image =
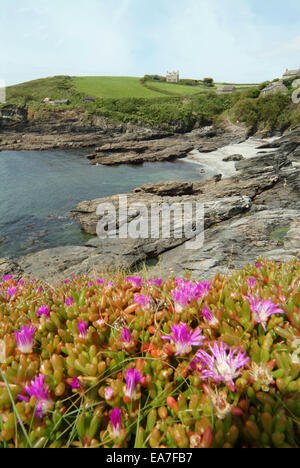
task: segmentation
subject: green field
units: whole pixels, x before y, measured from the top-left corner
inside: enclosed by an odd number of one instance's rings
[[[83,104],[84,96],[91,96],[95,98],[112,99],[126,99],[130,98],[139,99],[147,99],[151,100],[159,98],[182,97],[190,97],[213,91],[218,87],[223,85],[223,83],[216,83],[214,87],[208,88],[202,85],[194,86],[190,86],[182,84],[174,84],[152,80],[148,80],[143,85],[139,77],[114,77],[104,76],[78,77],[56,76],[31,81],[8,87],[7,90],[7,102],[20,105],[31,104],[39,104],[47,97],[54,99],[69,99],[71,105],[75,106]],[[241,90],[254,85],[236,84],[237,90]]]
[[[172,83],[160,82],[151,81],[146,83],[146,87],[147,86],[161,94],[165,94],[177,96],[191,96],[199,94],[210,90],[212,89],[200,85],[198,86],[191,86]]]
[[[77,91],[84,94],[96,97],[121,99],[119,98],[155,98],[160,97],[158,93],[147,88],[141,85],[139,77],[111,77],[105,76],[103,77],[74,77],[73,80],[74,85]]]

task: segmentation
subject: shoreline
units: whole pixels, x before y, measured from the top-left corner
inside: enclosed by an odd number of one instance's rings
[[[263,154],[259,150],[259,146],[266,144],[270,144],[281,138],[279,137],[262,138],[250,137],[248,139],[240,143],[227,145],[209,153],[204,153],[194,149],[184,160],[184,161],[201,165],[205,170],[206,173],[213,175],[220,174],[224,177],[229,177],[236,174],[235,161],[230,161],[224,162],[223,159],[232,155],[237,154],[242,155],[244,159],[247,159],[268,153],[274,152],[275,148],[266,149]],[[217,168],[212,171],[212,167]]]
[[[223,133],[218,135],[218,146],[212,138],[204,138],[202,129],[179,137],[185,143],[205,140],[211,151],[199,153],[202,158],[207,158],[211,165],[217,151],[219,164],[223,154],[234,149],[247,148],[250,152],[238,162],[221,162],[226,166],[227,176],[219,178],[214,177],[188,183],[175,181],[152,183],[139,187],[128,194],[129,201],[140,201],[148,205],[154,202],[171,204],[176,201],[180,204],[191,201],[198,201],[205,204],[205,228],[206,238],[203,248],[187,253],[184,247],[186,239],[166,241],[160,239],[156,242],[142,239],[111,242],[100,242],[96,236],[83,246],[73,245],[43,250],[11,260],[0,258],[0,276],[14,271],[21,277],[25,275],[50,281],[77,273],[86,274],[92,272],[111,271],[116,268],[133,269],[153,258],[158,259],[158,264],[151,268],[151,273],[163,276],[171,269],[179,275],[186,271],[201,278],[205,278],[217,271],[221,273],[227,271],[230,258],[231,268],[238,268],[248,262],[260,257],[272,258],[278,261],[300,257],[299,221],[300,217],[300,169],[293,165],[299,163],[300,125],[293,130],[280,138],[254,138],[247,140],[241,134]],[[113,202],[118,195],[80,202],[72,211],[85,232],[94,235],[97,222],[96,210],[100,202]],[[125,144],[125,150],[137,139],[137,135],[123,135],[116,145]],[[196,163],[195,160],[182,157],[179,161]],[[229,138],[232,144],[226,145]],[[236,170],[232,173],[233,164]],[[198,149],[202,150],[200,142]],[[112,149],[107,147],[108,152]]]

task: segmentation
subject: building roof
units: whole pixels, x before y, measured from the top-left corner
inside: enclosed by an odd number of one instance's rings
[[[285,73],[283,74],[284,78],[286,75],[287,77],[290,76],[295,76],[300,75],[300,68],[293,70],[289,70],[287,69]]]
[[[234,85],[224,85],[224,86],[217,89],[217,93],[222,93],[222,92],[226,93],[227,92],[232,92],[236,90],[234,89],[236,89]]]

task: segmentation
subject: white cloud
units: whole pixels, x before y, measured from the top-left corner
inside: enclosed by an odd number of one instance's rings
[[[81,0],[22,0],[22,7],[18,0],[0,0],[6,3],[3,16],[0,20],[0,43],[6,43],[1,52],[0,77],[12,82],[56,74],[89,75],[142,75],[146,73],[164,73],[169,69],[180,70],[182,76],[198,78],[212,76],[219,81],[258,82],[278,76],[287,68],[299,67],[300,47],[300,19],[298,30],[295,19],[293,28],[271,19],[272,14],[265,18],[254,9],[256,0],[173,0],[88,0],[83,4]]]

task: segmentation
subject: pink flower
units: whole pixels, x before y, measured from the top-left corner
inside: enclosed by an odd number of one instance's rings
[[[129,330],[130,329],[124,329],[122,335],[122,342],[125,344],[130,344],[131,342],[131,334]]]
[[[136,387],[143,379],[143,378],[139,371],[135,369],[127,369],[129,370],[125,371],[126,383],[125,396],[129,397],[127,398],[132,398],[134,395]]]
[[[121,428],[121,410],[117,408],[114,408],[110,415],[110,420],[112,428],[113,436],[113,438],[117,438],[120,436]]]
[[[201,335],[199,328],[195,331],[189,331],[187,325],[182,323],[178,325],[173,325],[171,328],[173,335],[164,336],[160,337],[164,340],[170,340],[174,341],[175,346],[176,350],[176,354],[174,355],[184,354],[190,351],[190,346],[201,346],[202,344],[201,342],[205,337]]]
[[[241,352],[240,347],[234,350],[230,346],[228,354],[227,351],[228,346],[222,341],[219,343],[215,341],[213,347],[209,344],[211,355],[210,355],[201,349],[197,352],[195,360],[199,363],[201,367],[199,371],[202,375],[199,379],[206,379],[210,378],[217,382],[221,382],[222,381],[229,385],[231,390],[235,391],[233,379],[237,378],[240,374],[239,369],[245,365],[250,359],[246,354]]]
[[[43,411],[48,411],[52,405],[52,401],[48,392],[49,387],[47,385],[44,389],[45,382],[44,381],[44,375],[40,374],[40,375],[30,382],[30,385],[25,386],[25,391],[29,394],[29,398],[22,395],[17,396],[23,401],[28,402],[31,397],[34,396],[36,400],[36,413],[41,419]]]
[[[248,283],[249,281],[249,286],[252,288],[256,287],[255,286],[256,281],[255,278],[249,278],[249,279]]]
[[[101,285],[104,283],[104,279],[102,278],[98,278],[97,281],[98,284]]]
[[[155,285],[159,288],[160,288],[163,281],[163,279],[159,278],[155,279],[150,279],[149,278],[148,283],[151,288],[154,284]]]
[[[41,306],[38,310],[37,313],[39,316],[40,318],[43,314],[47,319],[50,317],[50,313],[49,309],[45,306]]]
[[[127,276],[129,277],[126,277],[126,282],[127,282],[131,283],[132,287],[137,288],[141,288],[143,286],[143,282],[141,277],[137,276],[135,277],[131,276]]]
[[[36,330],[35,326],[30,325],[28,326],[23,326],[22,325],[20,333],[19,331],[15,331],[15,336],[17,344],[18,349],[24,354],[28,354],[32,353],[33,347],[33,340]]]
[[[196,297],[199,299],[207,295],[209,292],[211,288],[211,284],[208,282],[203,281],[205,282],[196,283],[196,286],[194,292],[195,297]]]
[[[10,287],[12,288],[8,288],[7,291],[7,295],[11,297],[14,297],[17,291],[17,287]]]
[[[6,275],[2,277],[2,280],[5,282],[7,282],[14,279],[14,276],[12,275]]]
[[[245,298],[250,302],[250,308],[252,312],[252,320],[256,323],[260,323],[266,332],[266,327],[265,323],[271,315],[285,313],[285,312],[272,302],[269,300],[264,301],[258,297],[257,299],[252,295],[248,295],[250,296]]]
[[[76,377],[72,378],[72,379],[70,383],[71,387],[73,390],[78,389],[80,388],[81,384],[80,385],[80,380]]]
[[[148,295],[136,294],[135,293],[134,298],[135,303],[139,304],[143,307],[149,309],[149,307],[151,300],[151,296]]]
[[[74,300],[71,296],[69,299],[68,297],[65,301],[65,305],[68,307],[72,306],[74,302]]]
[[[87,337],[87,326],[85,322],[83,321],[79,323],[78,323],[77,327],[78,327],[79,334],[81,338],[86,339]]]
[[[217,326],[219,325],[219,321],[218,320],[215,316],[209,309],[207,306],[204,306],[202,310],[202,313],[205,318],[210,326]]]
[[[175,281],[176,289],[171,291],[172,296],[175,304],[175,311],[178,313],[182,312],[186,307],[193,299],[197,300],[208,294],[211,286],[208,282],[195,283],[191,283],[188,281],[177,278]]]
[[[262,266],[262,264],[260,263],[256,263],[255,266],[257,268],[261,268]]]

